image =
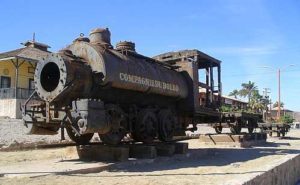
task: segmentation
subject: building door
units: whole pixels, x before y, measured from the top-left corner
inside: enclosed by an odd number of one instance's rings
[[[0,88],[10,88],[11,86],[11,78],[9,77],[1,76],[0,84]]]

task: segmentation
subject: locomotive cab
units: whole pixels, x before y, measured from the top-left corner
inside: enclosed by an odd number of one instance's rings
[[[188,73],[189,85],[189,90],[188,101],[186,102],[190,112],[197,113],[205,112],[205,116],[209,112],[216,112],[220,106],[221,102],[221,95],[222,91],[221,86],[221,61],[218,60],[198,50],[184,50],[182,51],[165,53],[154,57],[155,59],[168,64],[178,67],[177,71],[185,71]]]

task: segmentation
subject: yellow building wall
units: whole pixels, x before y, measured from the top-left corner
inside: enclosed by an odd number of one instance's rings
[[[33,79],[34,75],[33,73],[29,73],[28,70],[29,67],[32,67],[29,62],[24,62],[19,68],[18,87],[19,88],[23,88],[28,89],[29,87],[29,79]],[[1,61],[0,64],[0,76],[6,76],[11,78],[11,87],[14,88],[15,88],[15,76],[16,70],[14,66],[11,61]],[[8,74],[4,74],[7,72],[8,70]]]

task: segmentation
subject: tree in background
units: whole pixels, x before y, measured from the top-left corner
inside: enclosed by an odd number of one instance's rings
[[[250,111],[259,112],[261,112],[268,109],[268,106],[269,100],[267,100],[261,95],[260,94],[257,87],[254,82],[249,81],[248,83],[241,83],[242,89],[238,90],[236,89],[229,93],[229,96],[234,96],[236,99],[238,96],[243,97],[247,97],[248,99],[248,106],[250,109]]]
[[[277,108],[278,106],[278,101],[277,101],[273,104],[273,108]],[[280,102],[280,108],[283,108],[284,107],[284,103],[282,102]]]
[[[234,96],[232,97],[237,98],[237,96],[241,95],[240,94],[238,90],[236,89],[233,90],[233,91],[229,93],[229,96]]]
[[[248,103],[250,103],[251,97],[253,93],[253,91],[257,90],[257,87],[254,82],[249,81],[248,83],[243,83],[241,84],[242,88],[239,92],[239,94],[243,97],[247,97],[248,99]]]
[[[293,123],[294,120],[291,115],[285,115],[280,117],[280,122],[285,123]]]
[[[267,104],[265,104],[262,100],[263,96],[259,94],[259,91],[257,90],[253,90],[251,94],[252,94],[250,98],[249,106],[251,110],[253,110],[255,112],[261,112],[267,108]]]

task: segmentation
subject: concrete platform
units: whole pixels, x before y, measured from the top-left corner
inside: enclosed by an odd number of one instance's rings
[[[157,151],[158,156],[170,156],[174,155],[175,151],[175,144],[165,144],[161,143],[163,144],[158,144],[155,146]]]
[[[209,134],[201,135],[199,136],[199,140],[202,144],[207,145],[211,145],[213,146],[218,145],[234,147],[248,147],[265,144],[266,142],[267,137],[266,133],[253,133],[251,134],[247,133],[243,133],[241,134],[236,135],[232,134]]]
[[[186,154],[188,151],[188,143],[174,143],[175,147],[175,152],[173,153],[178,154]]]
[[[157,151],[155,146],[144,145],[140,144],[141,145],[129,145],[129,157],[131,158],[148,159],[156,158],[157,156]]]
[[[125,146],[116,146],[98,145],[79,145],[81,146],[76,146],[78,155],[81,160],[101,161],[124,161],[128,160],[129,156],[129,148]]]
[[[188,151],[188,143],[155,143],[151,145],[137,144],[127,144],[115,146],[101,145],[90,145],[72,146],[68,147],[68,155],[72,154],[73,155],[77,154],[80,160],[99,161],[125,161],[129,158],[144,159],[153,159],[159,156],[171,156],[175,154],[186,154]]]

